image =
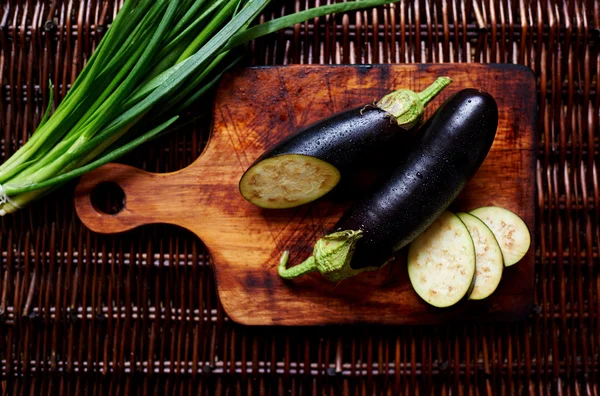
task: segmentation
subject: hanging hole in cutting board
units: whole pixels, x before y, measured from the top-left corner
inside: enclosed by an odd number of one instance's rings
[[[90,194],[90,198],[93,208],[101,214],[115,215],[122,211],[125,206],[126,198],[124,191],[117,183],[111,182],[103,182],[94,188]]]

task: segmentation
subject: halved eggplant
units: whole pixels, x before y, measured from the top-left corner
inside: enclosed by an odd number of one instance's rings
[[[510,266],[515,264],[523,258],[529,249],[531,242],[530,232],[527,226],[521,218],[511,211],[502,207],[492,206],[488,206],[475,209],[469,213],[480,219],[488,226],[495,236],[501,248],[505,266]]]
[[[494,141],[498,124],[498,108],[493,96],[476,89],[464,89],[448,99],[416,134],[409,153],[401,158],[389,178],[372,193],[352,206],[342,217],[334,228],[335,232],[322,238],[332,243],[316,243],[313,256],[300,265],[287,268],[287,255],[282,256],[278,270],[280,277],[290,279],[312,271],[320,271],[327,279],[336,282],[363,271],[377,269],[393,258],[395,252],[411,242],[434,222],[450,205],[483,163]],[[324,256],[328,260],[319,260]]]
[[[499,245],[492,231],[478,218],[468,213],[456,213],[466,226],[472,238],[475,249],[476,256],[475,269],[476,271],[474,287],[469,296],[469,300],[480,300],[489,297],[496,289],[500,283],[502,276],[504,266],[502,253]]]
[[[445,211],[433,223],[410,244],[408,252],[408,272],[411,283],[416,293],[429,304],[438,307],[449,307],[462,300],[472,289],[474,284],[476,265],[476,256],[474,244],[466,225],[455,214]]]
[[[339,170],[334,166],[327,162],[312,156],[297,154],[290,154],[269,158],[261,161],[260,166],[251,167],[245,174],[240,185],[245,194],[245,198],[260,207],[273,209],[288,208],[308,203],[323,196],[337,185],[341,176]]]
[[[284,139],[261,155],[248,169],[240,179],[239,188],[241,195],[251,203],[264,208],[278,209],[295,207],[316,200],[331,191],[347,171],[356,169],[362,163],[367,162],[380,152],[399,141],[411,129],[420,124],[425,106],[452,81],[447,77],[441,77],[419,94],[403,89],[388,94],[375,104],[369,104],[341,112],[303,128]]]

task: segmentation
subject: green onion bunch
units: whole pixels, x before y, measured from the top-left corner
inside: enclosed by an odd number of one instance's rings
[[[14,212],[74,178],[116,159],[149,140],[172,129],[179,116],[213,87],[223,72],[236,63],[241,57],[234,52],[236,48],[254,39],[304,21],[333,13],[349,11],[390,3],[395,0],[362,0],[326,5],[295,13],[251,27],[251,23],[263,10],[270,0],[126,0],[95,51],[56,110],[51,115],[52,93],[49,105],[39,125],[26,143],[0,166],[0,215]]]

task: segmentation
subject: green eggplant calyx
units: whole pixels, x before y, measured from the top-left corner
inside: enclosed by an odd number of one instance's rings
[[[404,129],[408,130],[419,124],[422,120],[425,106],[432,100],[446,87],[453,81],[446,76],[437,78],[429,87],[419,93],[406,89],[401,89],[393,92],[383,97],[376,105],[380,109],[390,114],[395,120],[398,125]]]
[[[345,230],[326,235],[317,241],[314,247],[312,256],[300,264],[289,268],[286,267],[289,256],[289,252],[284,252],[279,263],[278,272],[280,276],[285,279],[293,279],[311,272],[318,271],[327,279],[332,282],[339,282],[345,279],[358,274],[364,271],[378,269],[378,267],[370,267],[358,269],[352,269],[350,265],[357,241],[362,237],[362,230]]]

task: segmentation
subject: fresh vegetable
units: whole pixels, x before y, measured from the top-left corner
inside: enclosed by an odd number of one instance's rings
[[[483,221],[488,226],[495,236],[501,248],[505,266],[510,266],[515,264],[523,258],[529,249],[531,243],[531,239],[528,227],[521,218],[509,210],[504,208],[493,206],[476,208],[475,210],[469,212]]]
[[[367,161],[377,153],[394,144],[403,136],[403,132],[420,124],[425,106],[452,81],[447,77],[440,77],[430,86],[418,94],[406,89],[397,90],[385,96],[374,105],[365,105],[341,112],[312,124],[292,134],[265,152],[249,167],[240,180],[239,187],[242,196],[250,202],[260,207],[274,209],[295,207],[318,199],[333,189],[339,183],[341,175]]]
[[[466,226],[470,234],[473,241],[476,256],[475,267],[476,273],[474,286],[469,296],[469,300],[480,300],[488,297],[496,290],[501,280],[504,266],[502,253],[499,245],[492,231],[478,218],[468,213],[458,213],[456,214]]]
[[[475,274],[476,266],[476,253],[472,238],[466,225],[455,214],[445,211],[432,224],[411,243],[408,252],[408,272],[411,283],[416,293],[429,304],[438,307],[446,307],[456,304],[466,296],[471,291],[476,280]]]
[[[320,271],[327,279],[336,282],[363,271],[377,269],[393,258],[394,253],[411,242],[437,219],[453,201],[482,164],[493,143],[498,123],[498,109],[493,96],[476,89],[465,89],[451,96],[435,113],[415,136],[408,154],[400,159],[391,176],[370,195],[354,204],[342,217],[334,228],[336,232],[325,237],[316,244],[313,256],[301,264],[286,269],[288,254],[283,254],[278,270],[282,278],[291,279],[313,271]]]
[[[109,161],[114,160],[151,138],[176,127],[174,121],[215,84],[222,73],[240,59],[240,55],[234,53],[234,48],[256,38],[295,24],[328,14],[355,10],[390,3],[394,0],[361,0],[328,5],[299,12],[250,28],[250,24],[263,10],[270,0],[125,0],[115,19],[65,97],[50,117],[45,117],[29,140],[0,166],[0,215],[12,213],[66,182]]]

